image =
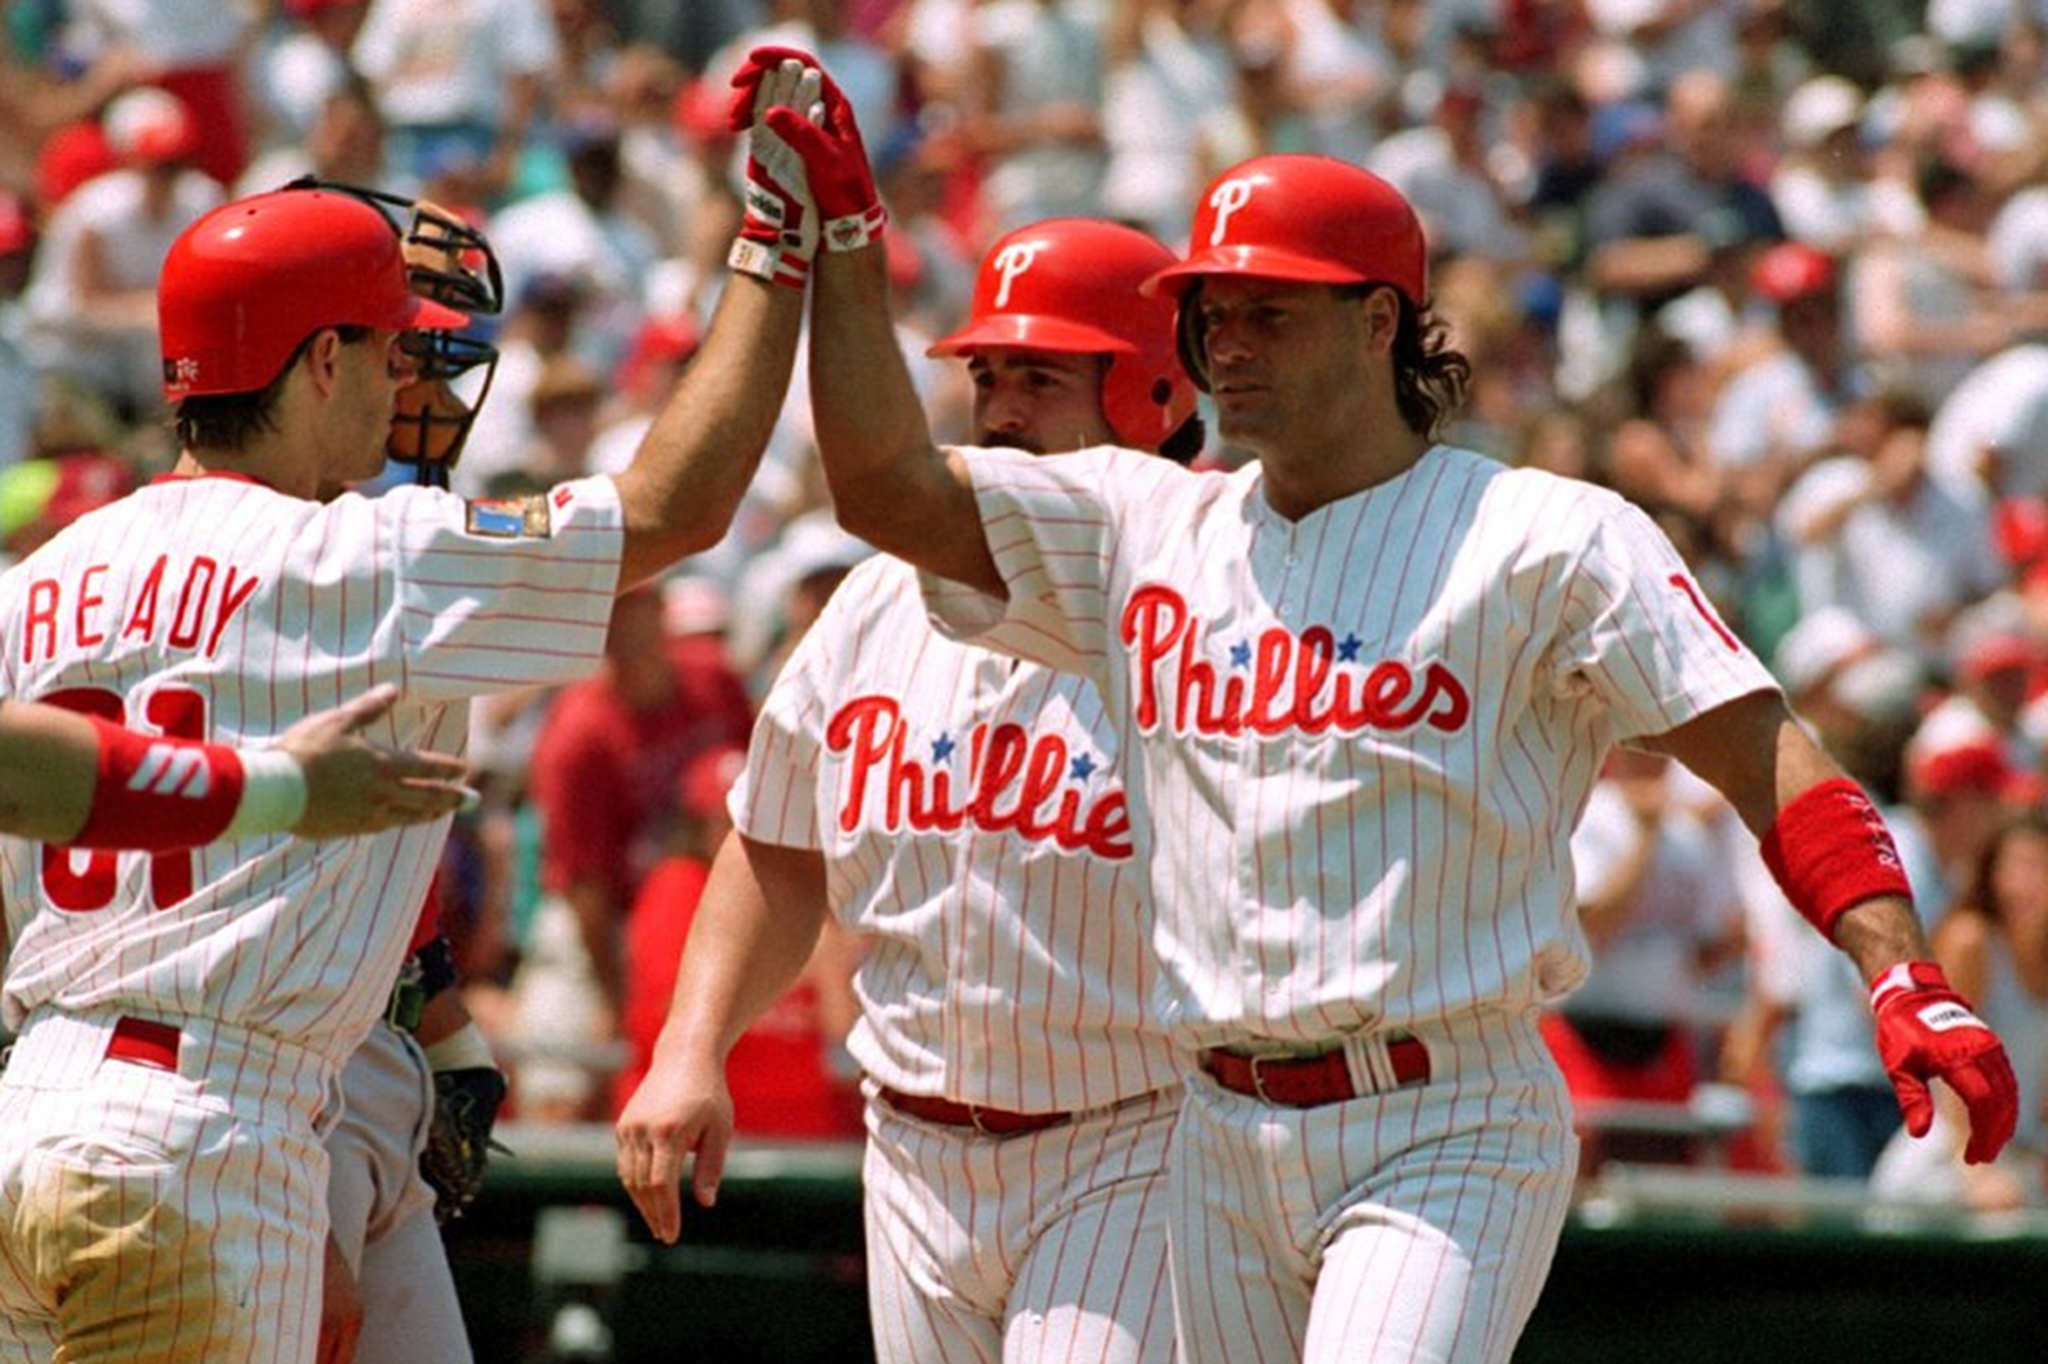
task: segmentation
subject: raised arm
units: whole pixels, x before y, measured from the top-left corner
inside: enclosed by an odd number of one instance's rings
[[[1872,988],[1878,1047],[1912,1136],[1924,1135],[1934,1114],[1926,1082],[1939,1077],[1957,1093],[1969,1111],[1971,1134],[1965,1157],[1971,1164],[1991,1161],[2014,1132],[2019,1094],[2004,1046],[1952,988],[1934,960],[1914,910],[1896,850],[1875,807],[1798,725],[1776,692],[1757,692],[1714,708],[1650,742],[1720,789],[1761,842],[1765,862],[1796,909],[1854,961]]]
[[[821,117],[815,122],[782,107],[765,113],[769,126],[801,156],[824,218],[824,248],[817,261],[810,358],[814,428],[838,518],[846,529],[882,549],[925,569],[999,596],[1004,594],[966,469],[936,449],[897,342],[889,305],[879,203],[853,111],[827,77],[821,86]],[[750,66],[811,59],[788,49],[767,48],[750,55]]]
[[[759,462],[785,398],[801,323],[801,292],[734,273],[725,289],[704,345],[642,441],[631,465],[616,477],[625,523],[619,590],[624,591],[652,577],[682,557],[708,549],[724,535]]]
[[[619,1178],[658,1240],[673,1243],[680,1231],[680,1183],[684,1155],[694,1155],[692,1182],[695,1200],[706,1208],[714,1202],[732,1132],[733,1110],[724,1075],[726,1058],[742,1032],[796,981],[815,949],[828,909],[822,853],[753,841],[732,833],[719,851],[690,927],[666,1021],[656,1044],[649,1072],[624,1108],[615,1129]]]
[[[624,592],[685,556],[707,549],[722,538],[758,465],[785,399],[799,333],[805,273],[818,239],[817,207],[800,159],[757,127],[750,133],[746,214],[730,259],[734,266],[702,348],[643,439],[631,464],[616,480],[624,512],[625,527],[619,590]],[[776,103],[815,103],[799,70],[758,73],[743,94],[757,113]]]

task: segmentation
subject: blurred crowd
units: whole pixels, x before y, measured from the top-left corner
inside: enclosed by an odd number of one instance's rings
[[[2048,767],[2048,5],[2038,0],[251,0],[5,0],[0,38],[0,540],[11,555],[167,465],[151,285],[169,242],[212,204],[307,173],[431,198],[481,225],[505,262],[508,308],[484,330],[504,357],[453,482],[465,496],[511,496],[624,462],[696,347],[738,213],[724,78],[751,45],[780,41],[818,52],[857,108],[893,218],[888,250],[904,347],[942,438],[967,436],[965,375],[920,356],[963,316],[979,251],[1005,229],[1054,214],[1117,217],[1180,246],[1200,184],[1233,161],[1268,151],[1324,152],[1377,170],[1416,203],[1433,244],[1432,291],[1475,375],[1453,442],[1613,487],[1653,513],[1690,560],[1726,623],[1771,663],[1800,712],[1892,817],[1939,960],[2012,1048],[2026,1107],[2011,1155],[1989,1171],[1962,1167],[1951,1131],[1908,1144],[1873,1046],[1863,982],[1795,919],[1731,813],[1684,771],[1618,754],[1574,839],[1581,915],[1599,965],[1548,1028],[1585,1113],[1587,1158],[1710,1160],[1876,1181],[1888,1192],[1992,1207],[2048,1200]],[[757,701],[789,647],[865,548],[834,529],[811,442],[801,365],[780,430],[726,542],[616,608],[605,670],[560,692],[483,700],[471,725],[486,806],[457,825],[438,886],[480,1016],[511,1063],[524,1117],[603,1118],[644,1068]],[[848,980],[859,946],[829,936],[805,978],[733,1055],[741,1128],[796,1136],[858,1133],[858,1094],[838,1042],[858,1007]]]

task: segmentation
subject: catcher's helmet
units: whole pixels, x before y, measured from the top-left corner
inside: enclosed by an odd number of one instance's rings
[[[995,242],[979,268],[967,325],[931,346],[928,355],[960,355],[983,347],[1010,346],[1111,357],[1100,388],[1103,411],[1118,440],[1133,447],[1155,448],[1195,412],[1195,391],[1175,356],[1172,303],[1140,296],[1139,285],[1175,258],[1169,249],[1140,231],[1110,223],[1078,219],[1049,219],[1014,231]]]
[[[1196,212],[1187,259],[1155,273],[1145,284],[1146,291],[1177,297],[1203,275],[1232,274],[1303,282],[1388,284],[1419,308],[1427,292],[1426,246],[1420,223],[1411,205],[1391,184],[1362,168],[1321,156],[1284,154],[1253,158],[1226,171],[1211,182]]]
[[[287,189],[230,202],[200,218],[172,244],[157,286],[164,397],[173,403],[192,396],[251,392],[271,383],[303,339],[323,327],[358,325],[392,330],[460,328],[469,322],[465,313],[417,294],[408,281],[400,233],[378,208],[355,194],[328,189]]]

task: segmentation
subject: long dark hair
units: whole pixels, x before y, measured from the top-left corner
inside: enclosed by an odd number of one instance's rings
[[[1449,325],[1433,311],[1432,300],[1418,305],[1398,290],[1394,290],[1400,314],[1391,353],[1397,407],[1407,427],[1424,438],[1435,439],[1466,402],[1472,367],[1467,356],[1448,345]],[[1337,286],[1339,297],[1363,299],[1376,289],[1393,286],[1369,283]]]

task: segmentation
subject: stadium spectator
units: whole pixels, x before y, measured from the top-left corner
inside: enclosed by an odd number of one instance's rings
[[[734,1044],[726,1065],[737,1133],[762,1137],[855,1138],[863,1131],[857,1068],[844,1058],[844,1038],[859,1010],[851,985],[856,954],[849,934],[837,925],[826,928],[802,975]],[[716,849],[732,827],[725,799],[745,760],[744,748],[716,748],[700,754],[684,769],[677,796],[681,820],[673,853],[654,866],[643,883],[625,929],[627,968],[622,1031],[630,1056],[613,1085],[612,1115],[616,1117],[645,1075],[669,1007],[683,947]]]
[[[146,81],[175,97],[187,112],[192,124],[190,154],[196,167],[222,186],[237,181],[251,154],[242,63],[252,35],[253,7],[210,0],[153,0],[139,4],[126,0],[69,0],[63,42],[68,59],[88,63],[111,54],[143,65]]]
[[[612,615],[604,667],[597,675],[564,688],[552,704],[535,743],[531,773],[533,794],[544,821],[541,876],[544,893],[533,929],[533,947],[514,982],[523,1034],[603,1044],[616,1038],[625,979],[620,935],[642,881],[658,859],[675,815],[674,798],[682,772],[694,757],[709,749],[746,743],[752,714],[739,679],[695,653],[680,656],[665,637],[661,592],[649,586],[621,595]],[[596,1117],[591,1101],[601,1093],[587,1064],[543,1057],[518,1069],[521,1104],[558,1116]]]
[[[1685,1105],[1700,1077],[1700,1056],[1712,1033],[1701,1028],[1700,982],[1741,949],[1741,921],[1735,890],[1704,812],[1716,794],[1661,756],[1618,748],[1592,793],[1571,845],[1581,925],[1593,950],[1593,972],[1561,1009],[1546,1015],[1542,1028],[1581,1112],[1581,1173],[1590,1175],[1607,1158],[1685,1160],[1694,1152],[1685,1134],[1608,1132],[1597,1122],[1599,1103],[1615,1100]]]
[[[0,188],[0,472],[29,456],[34,428],[42,407],[39,379],[27,349],[27,316],[21,299],[30,276],[37,237],[28,202],[21,196]]]
[[[1926,405],[1913,395],[1893,392],[1860,401],[1836,434],[1846,450],[1812,465],[1790,488],[1776,511],[1779,529],[1796,551],[1800,605],[1808,612],[1830,605],[1844,606],[1884,638],[1908,647],[1938,649],[1949,621],[1964,606],[2003,585],[2008,575],[1992,544],[1987,511],[1981,499],[1961,494],[1925,473],[1925,446],[1929,420]]]
[[[545,86],[559,59],[559,42],[545,0],[476,0],[462,4],[419,4],[411,0],[373,0],[351,51],[355,67],[374,84],[393,139],[393,162],[400,174],[423,180],[438,159],[452,150],[482,163],[494,189],[512,184],[527,130],[542,105]]]
[[[163,380],[157,343],[155,284],[164,259],[179,233],[222,200],[222,185],[191,166],[198,144],[195,119],[179,99],[158,89],[132,90],[109,103],[104,118],[107,141],[120,166],[79,186],[50,218],[38,253],[27,299],[35,343],[48,370],[99,395],[121,415],[133,420],[158,411]]]

